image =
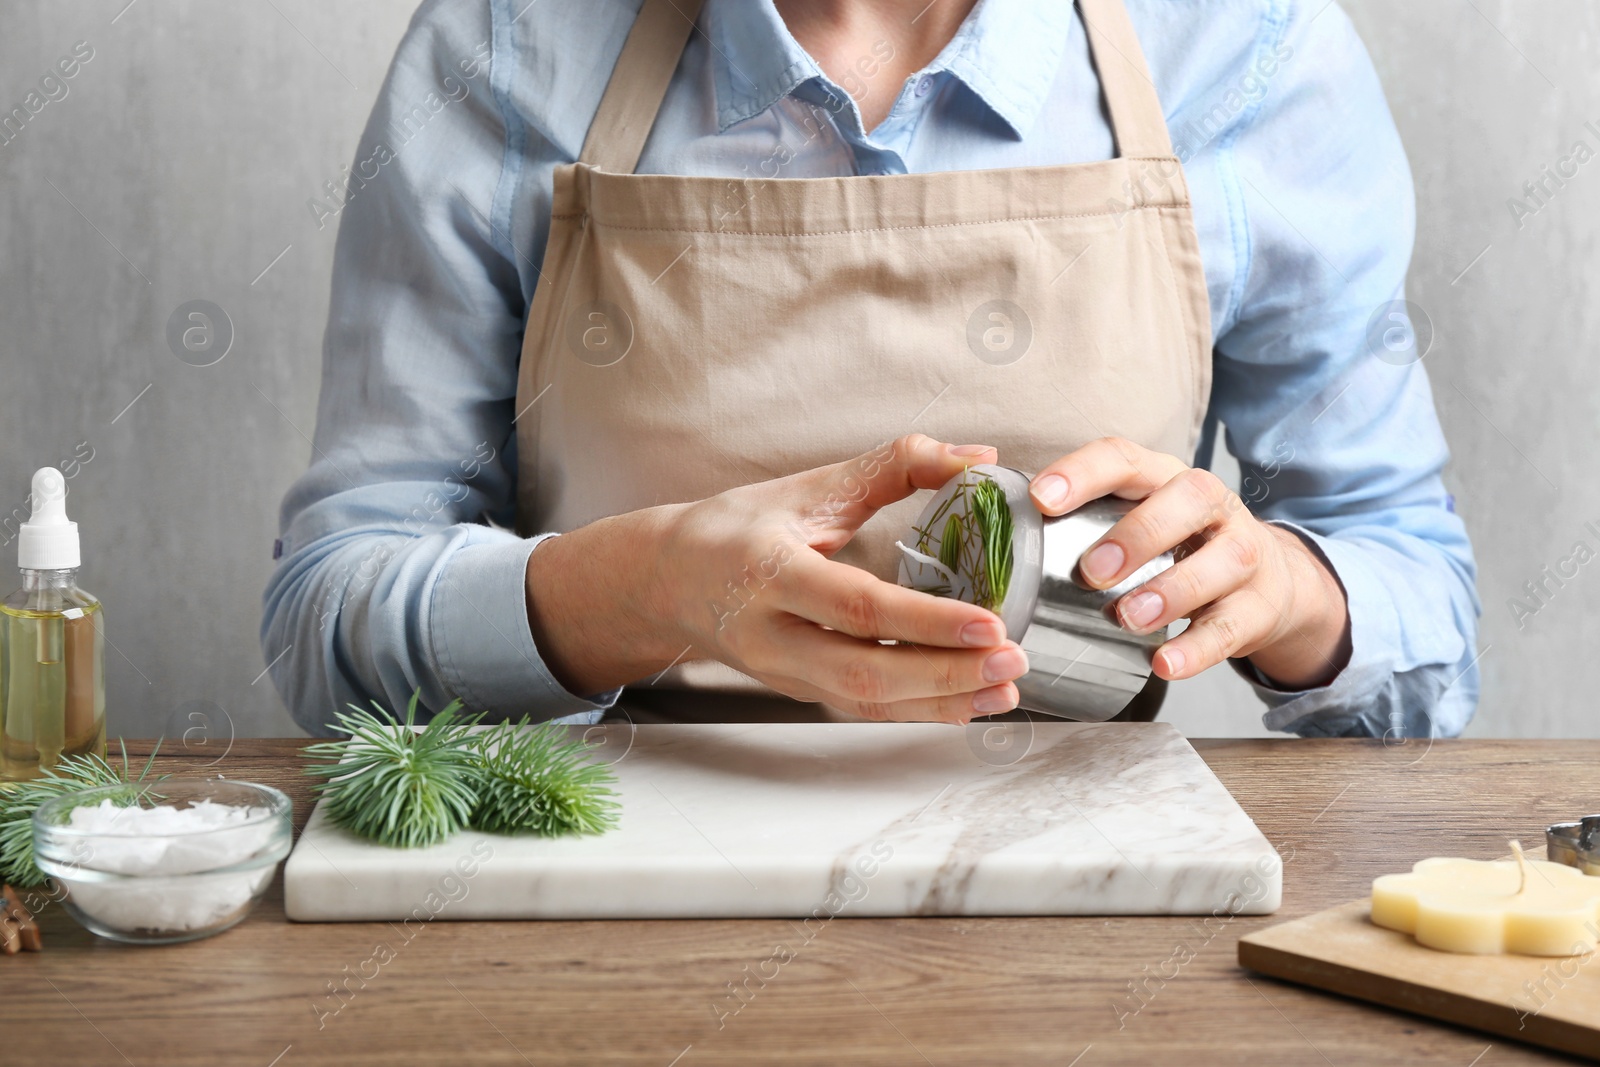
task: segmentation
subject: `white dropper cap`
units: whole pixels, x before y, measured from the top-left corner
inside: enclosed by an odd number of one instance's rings
[[[20,525],[18,543],[18,564],[21,569],[30,570],[74,569],[80,566],[80,548],[77,524],[67,519],[65,507],[66,488],[64,476],[54,467],[44,467],[35,472],[32,481],[32,512],[30,520]]]

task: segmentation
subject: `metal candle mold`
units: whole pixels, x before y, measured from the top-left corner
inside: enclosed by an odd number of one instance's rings
[[[900,548],[899,585],[977,603],[972,582],[940,559],[951,514],[962,517],[957,527],[965,528],[970,491],[982,480],[992,481],[1003,491],[1012,515],[1012,573],[1003,597],[994,609],[1006,626],[1008,638],[1020,644],[1029,657],[1030,671],[1016,681],[1023,709],[1075,720],[1104,722],[1121,712],[1150,679],[1153,652],[1167,639],[1166,627],[1142,636],[1120,627],[1114,612],[1115,601],[1174,564],[1170,551],[1150,561],[1115,586],[1105,590],[1090,589],[1076,579],[1080,557],[1135,505],[1131,502],[1109,497],[1093,501],[1061,517],[1048,517],[1039,512],[1028,495],[1029,477],[1015,469],[985,464],[970,468],[938,490]]]

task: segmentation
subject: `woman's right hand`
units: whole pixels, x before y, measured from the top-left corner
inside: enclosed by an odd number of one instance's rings
[[[572,692],[593,693],[631,683],[683,660],[715,658],[796,700],[821,701],[862,718],[959,722],[1015,708],[1019,696],[1013,681],[1027,671],[1027,660],[994,613],[971,604],[905,589],[831,558],[877,510],[920,489],[937,489],[967,466],[996,462],[995,450],[985,446],[950,446],[915,433],[851,460],[724,492],[708,499],[615,516],[542,543],[530,557],[528,575],[529,616],[536,643],[552,671]]]

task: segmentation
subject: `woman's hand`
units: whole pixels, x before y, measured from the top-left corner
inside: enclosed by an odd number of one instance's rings
[[[573,692],[592,693],[639,680],[685,659],[715,658],[800,701],[822,701],[863,718],[962,722],[1015,707],[1019,696],[1012,680],[1027,672],[1027,659],[995,614],[971,604],[905,589],[831,558],[877,510],[920,489],[937,489],[967,466],[996,462],[995,450],[986,446],[952,446],[911,434],[853,460],[731,490],[708,499],[617,516],[543,542],[528,560],[528,610],[535,641],[557,678]]]
[[[1240,498],[1212,474],[1120,438],[1096,440],[1042,469],[1031,482],[1031,497],[1046,515],[1061,515],[1106,494],[1139,501],[1080,561],[1081,578],[1096,589],[1112,587],[1162,552],[1198,543],[1198,548],[1167,570],[1119,599],[1115,607],[1123,627],[1144,634],[1184,617],[1192,621],[1183,633],[1162,645],[1155,655],[1155,673],[1168,680],[1190,677],[1230,657],[1247,656],[1270,681],[1289,690],[1328,684],[1348,661],[1350,653],[1347,606],[1342,586],[1295,533],[1257,520]]]

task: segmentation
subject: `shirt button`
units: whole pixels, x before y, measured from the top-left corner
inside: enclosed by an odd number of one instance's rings
[[[923,75],[916,84],[914,92],[917,97],[921,97],[925,96],[933,89],[934,79],[931,75]]]

